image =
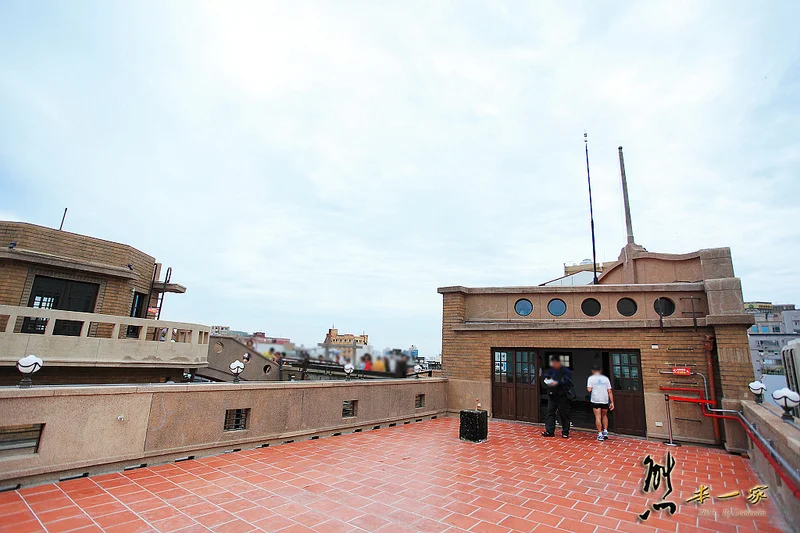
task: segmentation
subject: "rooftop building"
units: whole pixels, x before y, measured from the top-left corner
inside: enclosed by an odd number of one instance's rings
[[[171,281],[171,270],[167,269],[162,279],[162,267],[152,256],[127,245],[21,222],[1,221],[0,226],[0,374],[0,384],[16,384],[19,376],[13,366],[20,357],[32,353],[46,360],[47,364],[38,377],[40,383],[111,383],[181,381],[184,374],[206,365],[209,329],[202,325],[159,320],[166,293],[185,293],[185,287]]]

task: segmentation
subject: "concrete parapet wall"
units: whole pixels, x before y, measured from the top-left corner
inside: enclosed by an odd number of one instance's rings
[[[302,438],[308,438],[381,425],[400,423],[445,414],[447,407],[447,380],[442,378],[410,378],[351,382],[269,382],[233,384],[185,384],[134,386],[0,388],[0,428],[33,424],[44,424],[37,453],[0,457],[0,486],[40,483],[65,476],[119,470],[128,466],[172,460],[190,455],[202,455]],[[225,414],[228,409],[249,409],[247,429],[234,431],[224,431]],[[345,400],[358,400],[355,416],[343,418],[342,405]],[[416,396],[424,393],[424,407],[416,407]]]
[[[800,429],[783,421],[780,417],[782,410],[775,406],[764,404],[759,405],[752,401],[742,401],[743,413],[746,419],[755,426],[757,431],[762,434],[785,460],[796,470],[800,469]],[[800,529],[800,503],[757,447],[750,440],[748,453],[752,459],[754,469],[769,487],[768,492],[769,497],[777,501],[778,506],[784,514],[788,523],[795,525],[795,532]]]

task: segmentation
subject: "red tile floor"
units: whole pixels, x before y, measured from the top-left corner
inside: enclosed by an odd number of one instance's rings
[[[662,465],[667,448],[659,443],[627,438],[597,442],[593,433],[574,432],[570,440],[541,438],[541,427],[491,421],[489,441],[477,444],[457,440],[458,420],[444,418],[384,429],[245,451],[0,493],[0,532],[9,533],[106,531],[116,533],[163,531],[232,533],[254,531],[290,533],[310,532],[493,532],[562,530],[581,533],[630,532],[778,532],[786,529],[771,498],[749,507],[758,516],[742,516],[747,507],[743,496],[728,500],[710,500],[702,505],[685,502],[702,483],[710,487],[712,496],[737,490],[747,491],[760,483],[746,459],[714,449],[689,446],[671,449],[677,462],[672,474],[674,491],[670,499],[680,506],[675,514],[653,512],[644,524],[636,518],[664,492],[643,494],[644,457],[649,454]]]

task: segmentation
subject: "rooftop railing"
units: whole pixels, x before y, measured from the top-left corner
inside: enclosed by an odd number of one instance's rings
[[[206,365],[209,339],[209,327],[197,324],[77,312],[25,307],[0,305],[0,363],[13,363],[28,354],[34,354],[45,360],[45,364],[60,366],[160,366],[182,367]]]

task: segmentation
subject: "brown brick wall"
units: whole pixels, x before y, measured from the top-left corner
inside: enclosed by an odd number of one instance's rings
[[[491,349],[503,347],[585,349],[637,349],[641,354],[644,392],[657,392],[660,385],[668,386],[671,377],[658,372],[671,368],[667,363],[694,364],[697,371],[707,375],[704,342],[706,335],[717,335],[717,348],[714,352],[714,363],[717,369],[715,380],[719,397],[747,398],[747,385],[753,378],[745,326],[701,327],[696,332],[689,328],[670,328],[663,332],[657,328],[597,329],[557,329],[490,331],[455,331],[453,327],[463,323],[464,311],[464,295],[460,293],[444,293],[443,322],[442,371],[446,378],[490,382],[492,370]],[[656,350],[651,345],[659,345]]]
[[[716,340],[716,350],[718,358],[718,370],[722,387],[722,392],[725,397],[731,399],[752,399],[747,385],[754,380],[754,375],[746,327],[740,326],[715,326]]]
[[[23,290],[28,271],[28,265],[5,260],[0,260],[0,305],[19,305],[22,300]],[[1,246],[3,241],[0,241]]]

